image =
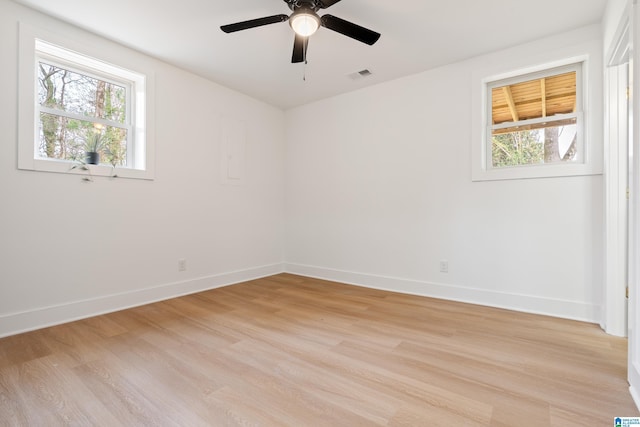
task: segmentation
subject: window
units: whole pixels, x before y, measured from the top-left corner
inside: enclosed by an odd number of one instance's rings
[[[489,168],[498,168],[569,162],[582,162],[584,157],[582,130],[581,63],[537,73],[487,83],[488,105],[487,141],[491,141],[487,155]]]
[[[478,61],[473,72],[472,100],[471,181],[484,181],[594,175],[602,174],[602,96],[601,47],[594,41],[585,41],[584,43],[551,49],[544,43],[538,49],[495,53],[492,61]]]
[[[88,153],[97,160],[91,168],[92,175],[114,175],[131,178],[153,178],[150,162],[152,151],[149,143],[147,128],[147,76],[62,46],[66,41],[45,39],[39,32],[21,24],[20,66],[21,70],[19,124],[19,145],[18,168],[52,172],[78,173],[78,169],[73,167],[79,163],[90,163]]]

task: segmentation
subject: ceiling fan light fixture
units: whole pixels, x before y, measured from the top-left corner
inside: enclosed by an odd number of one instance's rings
[[[320,19],[314,11],[305,8],[301,8],[294,12],[289,19],[290,27],[299,35],[305,37],[310,36],[316,32],[320,25]]]

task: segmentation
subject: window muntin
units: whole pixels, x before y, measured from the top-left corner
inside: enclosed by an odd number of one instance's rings
[[[582,62],[540,72],[487,83],[488,112],[487,139],[492,144],[487,144],[487,169],[563,163],[584,163],[584,144],[582,140],[582,113],[581,74]]]

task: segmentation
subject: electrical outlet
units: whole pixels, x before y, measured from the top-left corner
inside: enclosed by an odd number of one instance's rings
[[[441,260],[439,264],[439,269],[441,273],[448,273],[449,269],[448,261],[446,260]]]
[[[187,270],[186,259],[179,259],[178,262],[178,271],[182,272]]]

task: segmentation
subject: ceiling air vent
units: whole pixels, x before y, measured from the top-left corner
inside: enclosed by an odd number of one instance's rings
[[[353,80],[358,80],[372,75],[371,71],[367,69],[362,70],[348,75],[349,78]]]

